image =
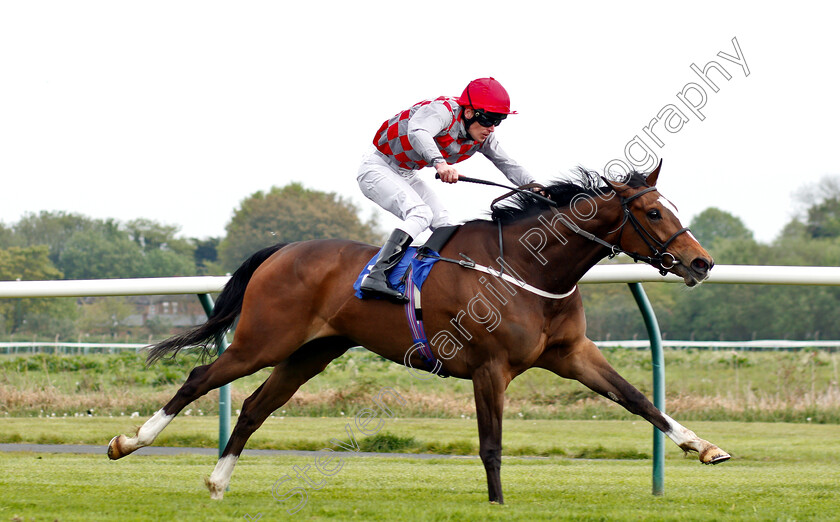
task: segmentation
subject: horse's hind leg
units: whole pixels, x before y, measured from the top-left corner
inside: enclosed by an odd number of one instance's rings
[[[338,339],[320,339],[303,346],[287,359],[276,366],[267,380],[249,397],[244,401],[241,413],[229,440],[213,472],[205,481],[212,499],[222,499],[225,491],[229,484],[234,467],[248,439],[262,424],[270,414],[288,401],[301,385],[322,371],[331,361],[340,356],[350,347],[351,343]]]
[[[258,361],[246,356],[233,343],[217,360],[210,364],[194,368],[184,383],[173,398],[138,429],[135,437],[117,436],[110,440],[107,452],[110,459],[115,460],[127,455],[142,447],[150,445],[175,416],[190,403],[212,390],[258,370],[262,367]]]
[[[631,412],[644,418],[660,430],[686,452],[698,452],[701,463],[708,464],[715,464],[728,460],[730,456],[715,445],[698,437],[693,431],[687,429],[659,410],[640,392],[617,373],[607,361],[592,341],[585,339],[575,346],[548,350],[544,353],[535,365],[549,370],[563,377],[577,380],[594,391],[618,403]]]

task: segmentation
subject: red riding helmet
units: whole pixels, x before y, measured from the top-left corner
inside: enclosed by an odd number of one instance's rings
[[[504,114],[517,114],[516,111],[510,111],[510,98],[507,92],[501,84],[491,76],[487,78],[481,78],[471,81],[457,100],[460,105],[477,109],[483,109],[488,112]]]

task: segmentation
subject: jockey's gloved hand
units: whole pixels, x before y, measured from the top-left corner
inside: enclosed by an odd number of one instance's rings
[[[452,166],[448,164],[444,161],[439,161],[434,164],[434,167],[441,181],[448,183],[455,183],[458,181],[459,175],[456,169]]]
[[[546,191],[545,192],[545,187],[541,186],[534,186],[529,189],[530,191],[540,195],[544,197],[548,197],[548,195]]]

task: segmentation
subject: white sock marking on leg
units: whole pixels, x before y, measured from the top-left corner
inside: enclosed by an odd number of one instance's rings
[[[219,459],[208,481],[220,490],[224,490],[229,484],[233,470],[237,462],[239,457],[235,455],[227,455]]]
[[[670,429],[664,433],[678,445],[698,440],[697,435],[692,431],[684,427],[666,414],[662,413],[663,416],[669,424]]]
[[[175,415],[166,415],[162,409],[154,414],[151,418],[144,423],[142,427],[138,430],[137,435],[132,441],[139,447],[150,445],[160,433],[171,421]]]

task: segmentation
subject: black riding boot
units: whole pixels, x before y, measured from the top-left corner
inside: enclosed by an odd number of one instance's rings
[[[396,228],[385,243],[379,256],[369,274],[364,277],[360,285],[360,289],[366,297],[382,297],[399,302],[405,302],[409,299],[402,293],[392,288],[388,282],[387,273],[399,263],[413,238],[405,232]]]

